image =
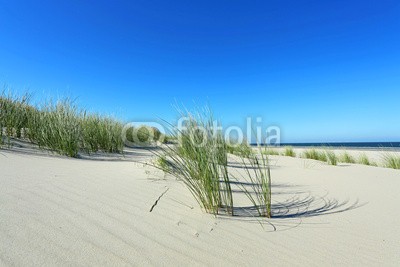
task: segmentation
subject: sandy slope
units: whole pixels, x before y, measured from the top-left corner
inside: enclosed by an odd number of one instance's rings
[[[273,157],[273,209],[274,219],[261,220],[251,216],[251,208],[237,209],[239,216],[232,218],[211,216],[202,212],[186,188],[172,177],[167,177],[150,167],[127,160],[81,160],[4,151],[0,151],[0,265],[72,265],[76,266],[107,265],[223,265],[326,266],[335,265],[358,266],[397,266],[400,261],[400,218],[399,205],[400,171],[396,170],[356,165],[329,166],[315,161],[295,158]],[[163,192],[165,192],[151,213],[150,208]],[[243,198],[237,192],[235,199]]]

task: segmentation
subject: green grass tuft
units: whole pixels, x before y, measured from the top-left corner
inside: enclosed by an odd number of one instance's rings
[[[180,116],[189,118],[185,126],[185,130],[175,130],[176,132],[172,134],[174,140],[179,140],[178,144],[167,144],[161,147],[161,152],[155,151],[158,156],[156,163],[157,167],[174,176],[184,183],[202,208],[209,213],[218,214],[222,211],[229,215],[234,215],[234,207],[231,184],[232,179],[236,179],[233,174],[229,171],[228,164],[228,153],[237,154],[242,161],[245,172],[245,180],[250,181],[250,189],[240,183],[239,186],[248,197],[254,205],[260,216],[271,217],[271,179],[267,157],[263,154],[257,156],[248,145],[242,145],[238,147],[229,147],[220,131],[214,132],[214,123],[211,113],[208,109],[206,113],[186,114]]]
[[[227,144],[227,149],[229,154],[230,153],[239,156],[248,158],[254,154],[254,152],[250,145],[249,145],[245,142],[243,142],[239,144]]]
[[[206,212],[219,215],[220,209],[224,209],[227,214],[233,215],[233,199],[227,164],[227,157],[228,149],[221,132],[215,134],[212,127],[213,123],[211,113],[194,115],[190,114],[180,114],[189,118],[186,124],[186,130],[179,132],[177,129],[173,136],[179,141],[179,145],[165,145],[162,149],[158,162],[160,169],[170,173],[175,176],[185,184],[200,205]],[[172,167],[166,168],[166,157]],[[200,126],[204,131],[199,130]]]
[[[400,156],[388,153],[386,154],[385,154],[383,158],[384,162],[384,166],[388,168],[396,169],[400,169]]]
[[[28,116],[32,108],[29,104],[30,96],[27,94],[20,96],[9,93],[2,92],[0,95],[0,143],[7,143],[9,146],[11,138],[19,138],[23,137],[25,129],[26,129],[28,120]]]
[[[32,118],[29,119],[28,126],[28,135],[31,140],[36,142],[41,148],[48,148],[57,152],[60,154],[66,155],[72,157],[76,157],[79,151],[81,135],[81,127],[79,119],[80,114],[76,106],[74,106],[68,99],[54,104],[48,104],[40,111],[34,113]]]
[[[6,94],[3,92],[0,96],[0,117],[1,141],[5,140],[11,146],[11,138],[28,140],[44,149],[50,149],[60,154],[72,157],[77,157],[80,151],[85,151],[89,153],[98,151],[122,153],[124,145],[122,138],[122,132],[123,124],[112,118],[93,114],[89,114],[85,111],[80,109],[68,99],[59,101],[55,103],[50,102],[39,107],[32,106],[29,102],[29,95],[24,95],[20,97],[10,94]]]
[[[296,157],[296,154],[292,147],[288,146],[289,147],[285,147],[284,154],[284,156],[292,157]]]
[[[327,157],[325,153],[317,150],[315,149],[310,149],[303,152],[303,157],[308,159],[319,160],[317,161],[322,161],[326,162],[327,161]]]
[[[363,153],[359,156],[358,161],[358,163],[364,165],[372,166],[376,165],[376,164],[370,161],[368,157],[365,153]]]
[[[121,137],[123,127],[123,123],[117,120],[110,117],[101,116],[97,114],[84,114],[80,121],[81,132],[82,146],[85,151],[89,153],[98,151],[102,151],[111,153],[123,151],[124,144]]]
[[[159,129],[155,128],[157,127],[143,126],[136,127],[130,126],[126,131],[126,137],[127,141],[131,143],[135,146],[136,145],[140,145],[145,147],[149,145],[153,144],[158,141],[162,141],[162,142],[166,143],[172,139],[171,137],[168,137],[162,134]]]
[[[248,159],[242,158],[242,165],[247,175],[241,178],[247,181],[251,189],[252,190],[248,190],[246,186],[242,185],[241,187],[243,191],[252,203],[256,209],[260,217],[272,218],[271,209],[272,192],[271,183],[271,176],[269,164],[269,160],[267,155],[266,148],[259,147],[259,154],[252,154]]]
[[[341,162],[345,163],[349,163],[353,164],[357,162],[356,161],[355,158],[348,153],[349,152],[344,152],[344,153],[340,155],[339,160]]]
[[[304,151],[302,155],[304,158],[316,160],[326,162],[331,165],[337,165],[338,161],[338,158],[334,152],[330,150],[326,149],[324,150],[326,151],[321,151],[314,149],[310,149],[305,151]]]
[[[262,154],[267,155],[280,155],[279,151],[275,149],[271,148],[268,148],[266,147],[262,149],[261,152]]]
[[[325,153],[326,157],[326,161],[328,164],[336,166],[338,162],[338,158],[334,152],[330,150],[326,150]]]
[[[173,164],[170,164],[172,163],[168,161],[166,155],[158,155],[156,158],[155,162],[155,166],[162,170],[163,171],[167,173],[171,172],[172,170]]]

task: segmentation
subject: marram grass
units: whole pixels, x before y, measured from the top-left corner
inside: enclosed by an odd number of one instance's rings
[[[357,163],[364,165],[368,165],[368,166],[372,165],[376,165],[372,162],[371,162],[367,155],[364,153],[362,153],[359,157]]]
[[[326,162],[331,165],[337,165],[338,161],[338,158],[334,152],[330,150],[326,150],[325,152],[326,156]]]
[[[227,146],[227,152],[238,156],[246,157],[247,158],[253,155],[254,153],[254,152],[251,146],[245,142],[243,142],[238,144],[234,144],[228,143]]]
[[[271,207],[272,197],[271,176],[269,164],[269,160],[267,155],[266,148],[259,147],[259,153],[253,153],[251,157],[247,158],[242,158],[242,166],[244,166],[245,174],[242,178],[243,180],[247,181],[250,186],[250,190],[244,185],[241,186],[242,191],[244,192],[253,205],[257,211],[260,217],[272,218]]]
[[[49,102],[38,107],[33,106],[29,102],[29,95],[18,96],[3,92],[0,97],[0,116],[1,140],[5,139],[9,145],[12,138],[29,140],[43,149],[49,149],[63,155],[73,157],[77,157],[80,151],[84,151],[89,153],[99,151],[120,153],[123,151],[122,128],[122,123],[112,118],[94,114],[90,114],[74,105],[73,102],[67,99],[55,102]]]
[[[42,148],[47,148],[67,156],[74,157],[78,155],[80,145],[81,129],[79,119],[80,115],[77,107],[67,100],[61,101],[55,104],[50,103],[42,107],[40,111],[34,113],[28,122],[28,138]]]
[[[180,114],[189,118],[186,124],[186,129],[181,131],[176,130],[172,135],[179,141],[179,145],[171,145],[167,144],[161,147],[162,151],[157,162],[159,168],[173,175],[183,182],[203,209],[208,213],[219,214],[222,209],[228,214],[233,215],[233,200],[231,186],[229,178],[227,162],[227,146],[223,138],[221,133],[214,134],[212,127],[213,123],[212,117],[209,112],[205,114],[199,113],[194,115],[190,114]],[[201,132],[199,128],[205,129]]]
[[[302,155],[304,158],[316,160],[326,162],[331,165],[337,165],[338,161],[338,158],[334,152],[330,150],[326,149],[324,151],[320,151],[315,149],[309,149],[305,151],[304,151]]]
[[[223,137],[221,132],[215,133],[213,129],[213,121],[211,112],[208,109],[204,112],[198,112],[194,115],[190,113],[180,114],[189,118],[185,126],[185,129],[181,131],[176,130],[172,135],[174,139],[179,140],[178,145],[173,145],[167,144],[161,147],[161,152],[153,152],[159,155],[156,161],[156,166],[166,172],[176,177],[185,184],[199,204],[206,212],[216,215],[222,212],[228,215],[234,215],[234,205],[231,184],[234,179],[236,183],[237,180],[228,169],[228,153],[235,153],[243,162],[243,166],[245,173],[245,180],[250,182],[251,190],[243,186],[240,187],[254,205],[260,216],[271,217],[271,176],[266,155],[257,155],[244,146],[240,149],[229,147]],[[199,131],[199,127],[205,130]]]
[[[157,167],[163,171],[168,173],[169,172],[170,172],[173,165],[169,162],[166,156],[167,155],[158,155],[157,157],[156,155],[155,166]]]
[[[276,156],[280,155],[279,151],[276,149],[272,148],[264,147],[261,151],[262,154],[267,155],[276,155]]]
[[[123,123],[113,118],[109,117],[101,116],[97,114],[87,114],[85,113],[80,121],[82,144],[83,149],[89,153],[99,151],[103,151],[111,153],[117,152],[117,153],[122,151],[124,146],[123,140],[121,138],[123,126]]]
[[[396,169],[400,169],[400,156],[394,154],[388,153],[386,153],[383,158],[383,161],[384,167],[389,168]]]
[[[344,152],[340,155],[339,160],[339,161],[345,163],[349,163],[353,164],[357,162],[356,161],[354,157],[347,152]]]
[[[11,93],[2,92],[0,95],[0,142],[3,143],[4,142],[10,145],[10,141],[12,137],[22,138],[24,130],[27,126],[28,118],[32,108],[29,104],[30,96],[27,94],[20,96],[15,95]]]
[[[319,151],[315,149],[310,149],[303,152],[303,157],[308,159],[319,160],[317,161],[322,161],[326,162],[327,161],[327,157],[325,153],[321,151]]]
[[[284,152],[284,156],[292,157],[296,157],[296,154],[293,148],[293,147],[288,146],[283,149],[285,149]]]

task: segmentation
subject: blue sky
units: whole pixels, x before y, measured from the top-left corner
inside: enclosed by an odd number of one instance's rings
[[[79,104],[94,111],[115,114],[125,120],[149,120],[159,117],[171,121],[176,118],[174,103],[182,104],[189,108],[196,105],[208,104],[225,126],[235,124],[244,125],[247,116],[263,118],[263,124],[281,126],[283,142],[374,141],[400,141],[400,1],[284,1],[150,1],[17,1],[0,0],[0,82],[18,92],[29,90],[37,98],[67,96],[77,97]]]

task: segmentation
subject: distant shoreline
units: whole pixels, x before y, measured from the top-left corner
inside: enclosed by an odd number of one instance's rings
[[[281,143],[278,147],[292,146],[293,147],[299,148],[320,147],[324,147],[340,149],[348,149],[359,150],[357,149],[366,150],[391,150],[400,151],[400,142],[330,142],[326,143]],[[256,146],[256,144],[252,143],[251,146]]]

